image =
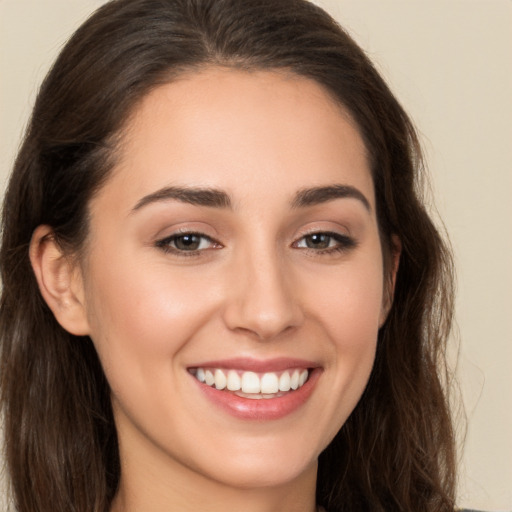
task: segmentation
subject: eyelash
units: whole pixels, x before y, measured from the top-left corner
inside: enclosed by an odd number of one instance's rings
[[[302,236],[300,239],[292,244],[293,246],[298,248],[299,243],[313,237],[318,236],[327,237],[335,241],[336,245],[332,247],[328,247],[321,249],[316,249],[308,247],[304,248],[312,251],[315,255],[330,254],[334,254],[348,251],[355,248],[357,245],[357,241],[350,236],[334,232],[324,231],[315,231]]]
[[[220,243],[208,236],[197,232],[185,232],[181,233],[176,233],[165,238],[157,241],[155,245],[166,253],[172,253],[182,257],[199,256],[204,250],[223,248]],[[304,235],[291,245],[293,247],[307,250],[316,255],[333,254],[349,251],[357,246],[357,241],[346,235],[334,232],[318,231]],[[299,247],[299,243],[316,236],[329,237],[329,246],[332,238],[336,242],[336,246],[317,249],[310,247]],[[199,248],[190,250],[182,249],[171,246],[181,239],[188,237],[196,237],[200,239],[200,245],[205,241],[212,246],[205,248]]]
[[[174,254],[185,257],[196,256],[205,250],[213,248],[214,249],[221,248],[222,245],[210,237],[201,233],[195,232],[180,232],[169,236],[156,242],[156,246],[165,252]],[[205,241],[213,246],[213,247],[193,249],[194,250],[185,250],[174,247],[170,244],[175,244],[178,240],[187,238],[188,237],[196,237],[200,239],[200,244]]]

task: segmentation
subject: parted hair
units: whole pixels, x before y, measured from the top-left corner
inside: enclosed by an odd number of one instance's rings
[[[402,248],[392,308],[379,334],[376,357],[370,380],[355,410],[320,457],[316,501],[330,512],[355,511],[454,512],[455,449],[446,388],[445,350],[453,311],[453,278],[450,252],[429,216],[424,203],[422,156],[413,124],[363,51],[326,12],[304,0],[114,0],[99,8],[70,38],[41,86],[7,189],[3,208],[0,262],[3,287],[0,306],[1,374],[0,378],[6,464],[14,507],[19,512],[109,512],[120,479],[120,461],[109,387],[90,338],[70,335],[57,322],[39,292],[28,254],[32,233],[39,224],[51,225],[56,242],[69,254],[80,255],[88,234],[88,206],[91,198],[107,179],[114,164],[124,124],[142,99],[152,89],[196,69],[211,65],[246,70],[281,70],[312,79],[321,85],[352,116],[365,143],[375,188],[378,222],[387,273],[398,238]]]

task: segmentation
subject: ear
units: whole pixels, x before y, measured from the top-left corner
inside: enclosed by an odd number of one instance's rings
[[[402,249],[402,245],[400,240],[397,235],[392,235],[391,240],[390,260],[385,269],[386,273],[384,282],[383,299],[381,314],[379,321],[379,329],[384,324],[392,307],[397,273],[398,271]]]
[[[85,306],[83,282],[81,271],[71,258],[65,254],[55,239],[51,227],[42,224],[34,231],[29,250],[30,261],[36,277],[41,294],[61,326],[70,333],[76,335],[89,335],[89,328]]]

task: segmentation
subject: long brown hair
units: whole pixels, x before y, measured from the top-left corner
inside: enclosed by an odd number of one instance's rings
[[[6,458],[15,506],[19,512],[108,512],[120,477],[119,455],[108,386],[90,338],[72,336],[61,328],[42,299],[27,254],[33,230],[40,224],[49,224],[57,241],[72,254],[79,251],[87,237],[89,200],[106,179],[115,161],[117,135],[141,98],[159,83],[168,82],[184,71],[211,64],[246,69],[284,69],[315,80],[348,110],[357,124],[369,154],[376,193],[379,226],[385,255],[393,251],[393,240],[400,239],[402,250],[393,305],[386,323],[380,330],[375,364],[368,386],[352,415],[320,457],[316,501],[330,511],[454,511],[454,441],[447,400],[443,385],[445,375],[444,352],[453,310],[452,270],[450,254],[424,208],[421,187],[421,154],[414,126],[361,49],[323,10],[303,0],[115,0],[101,7],[70,39],[42,85],[23,144],[16,161],[5,198],[0,259],[3,289],[0,307],[1,361],[1,396],[4,421]]]

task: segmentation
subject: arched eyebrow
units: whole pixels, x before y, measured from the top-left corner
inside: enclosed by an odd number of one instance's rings
[[[133,208],[132,212],[136,211],[152,203],[171,200],[175,200],[193,205],[217,208],[232,208],[231,200],[228,194],[221,190],[210,188],[182,187],[169,186],[141,198]]]
[[[324,203],[335,199],[344,198],[351,198],[359,200],[370,213],[371,211],[371,206],[369,201],[361,191],[353,186],[335,184],[337,185],[322,186],[303,189],[297,192],[292,203],[292,208],[301,208]]]
[[[184,187],[170,186],[158,190],[141,198],[132,209],[132,213],[150,204],[163,201],[175,200],[193,205],[216,208],[223,208],[232,209],[232,204],[231,199],[228,193],[220,189],[210,188]],[[353,198],[359,200],[365,207],[368,211],[372,210],[369,202],[362,192],[353,186],[335,184],[337,185],[322,186],[302,189],[297,192],[291,204],[292,208],[302,208],[316,205],[340,198]]]

